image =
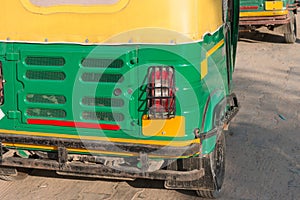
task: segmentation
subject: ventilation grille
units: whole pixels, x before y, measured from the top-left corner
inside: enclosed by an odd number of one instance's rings
[[[38,71],[30,70],[26,72],[26,76],[28,79],[41,80],[64,80],[66,77],[66,75],[62,72],[44,71]]]
[[[66,116],[66,112],[64,110],[58,109],[53,109],[37,108],[28,108],[26,112],[28,116],[35,117],[39,117],[56,118],[65,118]]]
[[[91,120],[104,121],[114,121],[119,122],[124,120],[124,115],[120,113],[101,112],[92,112],[86,111],[82,113],[82,117],[87,120]]]
[[[30,56],[25,59],[25,63],[28,65],[43,66],[64,66],[65,64],[65,59],[62,57],[38,57]]]
[[[54,104],[65,104],[66,102],[66,98],[64,96],[58,95],[50,95],[34,94],[29,94],[26,96],[26,100],[29,102],[33,103],[37,103]]]
[[[112,59],[101,59],[89,58],[85,58],[87,59],[83,59],[81,64],[82,64],[83,67],[98,68],[122,68],[124,64],[123,60],[119,59],[114,60]]]
[[[99,97],[99,98],[88,97],[84,97],[82,100],[82,102],[84,105],[93,106],[97,106],[102,107],[100,106],[107,107],[123,107],[124,105],[124,101],[121,99],[107,98],[103,98]]]
[[[127,66],[126,61],[122,59],[94,58],[85,58],[81,56],[63,57],[61,53],[56,55],[52,56],[40,56],[34,55],[26,56],[21,64],[20,73],[19,77],[23,82],[26,89],[22,96],[26,102],[21,104],[24,117],[28,119],[34,119],[65,120],[70,121],[74,120],[72,102],[72,91],[67,91],[63,93],[60,91],[68,84],[74,84],[74,81],[80,81],[79,83],[81,88],[89,88],[92,83],[101,85],[108,90],[104,92],[110,93],[110,89],[115,87],[107,87],[126,82],[122,72]],[[87,93],[75,97],[76,103],[82,103],[79,106],[80,114],[76,117],[77,121],[99,123],[115,124],[118,122],[125,122],[125,115],[122,109],[126,103],[121,97],[113,96],[106,96],[100,91],[94,96]],[[48,88],[35,87],[40,85]],[[81,74],[77,77],[77,72]]]
[[[82,78],[83,81],[88,82],[105,82],[112,83],[123,82],[124,79],[122,75],[120,74],[110,74],[92,73],[83,73],[81,78]]]

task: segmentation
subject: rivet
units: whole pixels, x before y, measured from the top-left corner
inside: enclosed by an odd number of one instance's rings
[[[131,95],[133,92],[133,91],[130,87],[127,91],[127,93]]]
[[[114,93],[115,96],[120,96],[122,94],[122,90],[120,88],[116,88],[113,93]]]
[[[131,65],[134,65],[136,63],[136,59],[131,59],[130,62]]]

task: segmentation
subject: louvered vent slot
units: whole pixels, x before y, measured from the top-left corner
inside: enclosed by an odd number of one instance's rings
[[[34,117],[38,117],[53,118],[65,118],[66,116],[66,112],[63,110],[57,109],[53,109],[37,108],[28,108],[26,112],[28,116]]]
[[[82,117],[87,120],[91,120],[110,121],[117,121],[117,122],[125,120],[123,114],[119,113],[100,112],[92,112],[86,111],[82,113]]]
[[[82,78],[83,81],[88,82],[105,82],[112,83],[123,82],[124,79],[122,75],[120,74],[110,74],[92,73],[83,73],[81,78]]]
[[[98,68],[122,68],[124,64],[124,61],[120,59],[112,60],[114,59],[101,59],[89,58],[85,58],[87,59],[83,59],[81,64],[82,64],[83,67]]]
[[[66,77],[66,75],[62,72],[44,71],[38,71],[34,70],[30,70],[26,72],[26,76],[28,79],[39,80],[64,80]]]
[[[88,97],[84,97],[82,100],[82,103],[85,105],[92,106],[115,107],[123,107],[124,105],[124,101],[122,99],[108,98],[103,98],[99,97],[99,98]]]
[[[43,66],[64,66],[65,64],[65,59],[62,57],[40,57],[30,56],[25,59],[25,63],[28,65]]]
[[[29,102],[33,103],[37,103],[54,104],[65,104],[66,102],[66,98],[64,96],[60,95],[51,95],[35,94],[29,94],[26,96],[26,100]]]

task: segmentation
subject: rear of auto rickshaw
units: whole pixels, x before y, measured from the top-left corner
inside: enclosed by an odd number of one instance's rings
[[[255,30],[263,26],[267,27],[269,30],[273,30],[280,33],[284,35],[285,43],[295,43],[297,36],[297,24],[296,19],[297,9],[299,6],[299,0],[240,0],[240,31],[251,30]]]
[[[220,191],[224,179],[225,165],[225,137],[223,131],[238,111],[237,97],[232,92],[232,74],[234,70],[238,30],[239,0],[98,0],[58,0],[54,1],[40,0],[3,0],[1,3],[2,15],[0,19],[0,79],[0,178],[8,180],[17,179],[19,172],[28,169],[54,170],[59,174],[75,176],[132,179],[141,178],[163,180],[166,188],[194,190],[202,197],[213,197]]]

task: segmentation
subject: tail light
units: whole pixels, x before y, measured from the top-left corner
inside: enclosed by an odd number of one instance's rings
[[[153,119],[166,119],[171,118],[175,116],[175,111],[176,107],[175,102],[175,83],[174,68],[169,66],[155,66],[148,69],[148,84],[147,89],[148,97],[147,95],[148,107],[148,118]]]

